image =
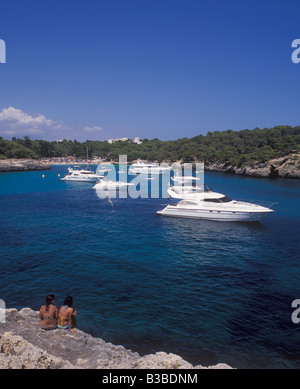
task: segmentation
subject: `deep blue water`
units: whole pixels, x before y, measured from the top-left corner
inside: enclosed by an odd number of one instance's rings
[[[164,204],[175,200],[159,199],[99,199],[89,183],[62,182],[57,175],[66,173],[66,167],[56,166],[49,171],[41,172],[0,173],[0,296],[8,307],[39,309],[48,293],[55,293],[58,307],[66,295],[72,295],[78,311],[78,328],[116,344],[121,344],[142,354],[164,351],[175,353],[194,364],[212,364],[223,362],[238,368],[300,368],[300,326],[291,322],[292,301],[300,297],[300,181],[289,179],[255,179],[209,172],[205,174],[206,183],[214,190],[236,199],[253,199],[279,202],[273,208],[276,212],[259,223],[233,223],[157,217],[156,212]]]

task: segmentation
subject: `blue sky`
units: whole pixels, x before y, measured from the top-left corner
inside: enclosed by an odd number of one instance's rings
[[[164,140],[191,137],[211,131],[231,129],[235,130],[271,127],[275,125],[300,125],[300,65],[291,61],[292,41],[300,37],[300,2],[288,0],[235,1],[163,0],[31,1],[3,0],[0,9],[0,38],[6,41],[6,63],[0,65],[0,135],[7,139],[28,135],[33,139],[55,139],[100,140],[119,137],[157,138]]]

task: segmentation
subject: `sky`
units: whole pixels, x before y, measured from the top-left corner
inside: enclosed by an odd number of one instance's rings
[[[105,140],[120,137],[171,140],[205,134],[209,131],[238,130],[271,127],[278,125],[300,126],[300,63],[292,62],[292,42],[300,37],[300,0],[253,0],[249,1],[225,0],[65,0],[39,1],[2,0],[0,6],[0,38],[6,43],[6,63],[0,63],[0,135],[6,139],[28,137],[35,139]]]

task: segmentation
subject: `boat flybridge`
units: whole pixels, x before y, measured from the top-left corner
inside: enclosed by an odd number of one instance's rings
[[[233,200],[230,198],[220,193],[214,192],[208,189],[204,190],[200,187],[180,187],[173,186],[168,189],[169,195],[174,198],[181,199],[177,204],[167,205],[164,209],[157,212],[157,214],[164,216],[176,217],[193,218],[221,221],[259,221],[268,214],[272,213],[274,211],[268,207],[256,204],[256,203]]]
[[[89,170],[86,170],[78,168],[68,168],[68,174],[64,177],[60,179],[63,181],[68,181],[87,182],[95,182],[104,177],[98,174],[96,174]]]
[[[132,174],[146,174],[157,175],[166,173],[171,171],[171,167],[169,166],[162,166],[158,164],[150,163],[145,163],[140,160],[136,161],[138,162],[132,164],[129,169],[129,173]]]

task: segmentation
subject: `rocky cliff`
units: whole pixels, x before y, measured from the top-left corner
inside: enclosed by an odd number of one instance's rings
[[[51,166],[43,162],[37,160],[29,159],[8,159],[4,160],[0,160],[0,172],[6,172],[21,171],[42,170],[46,170],[51,168]]]
[[[184,360],[178,355],[159,352],[141,357],[138,353],[126,349],[122,346],[116,346],[103,340],[92,336],[77,329],[75,333],[71,334],[64,330],[42,331],[39,326],[38,312],[26,308],[20,310],[12,309],[6,310],[6,323],[0,323],[0,369],[176,369],[231,369],[228,365],[221,363],[214,366],[205,367],[200,365],[194,366]]]
[[[271,160],[264,163],[259,163],[257,162],[250,165],[252,166],[245,166],[239,168],[228,163],[215,162],[213,163],[205,163],[205,170],[209,171],[213,171],[231,173],[248,176],[259,177],[271,178],[275,177],[294,178],[300,178],[300,153],[295,153],[287,156]]]

